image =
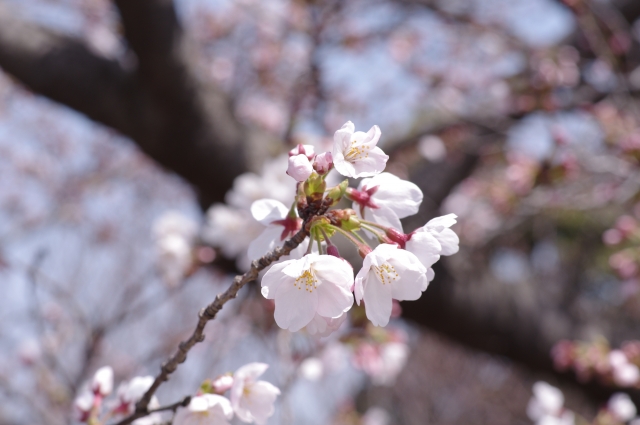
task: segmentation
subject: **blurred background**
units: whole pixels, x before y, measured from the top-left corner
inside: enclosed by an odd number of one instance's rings
[[[193,328],[197,311],[228,285],[233,275],[246,268],[245,247],[260,230],[247,212],[252,200],[264,197],[288,200],[294,188],[280,156],[300,142],[327,150],[334,132],[350,119],[362,131],[377,123],[382,131],[380,146],[391,156],[386,170],[417,184],[426,195],[419,214],[403,222],[407,232],[440,214],[457,213],[461,251],[437,264],[435,280],[419,301],[404,304],[386,330],[365,328],[324,341],[279,330],[256,285],[245,289],[208,328],[206,341],[192,351],[188,361],[158,393],[162,402],[170,403],[196,391],[201,381],[257,360],[271,364],[267,378],[284,390],[271,424],[531,424],[526,412],[533,382],[544,380],[564,390],[567,406],[590,421],[613,392],[623,390],[640,403],[640,377],[621,378],[606,360],[611,348],[621,348],[633,366],[640,366],[640,267],[640,1],[629,0],[0,0],[0,424],[73,423],[73,401],[98,367],[112,365],[117,382],[156,373],[161,362]],[[372,367],[369,349],[384,360]]]

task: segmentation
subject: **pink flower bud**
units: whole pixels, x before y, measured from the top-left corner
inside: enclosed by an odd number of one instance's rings
[[[297,182],[303,182],[307,180],[312,173],[313,169],[311,164],[308,158],[303,153],[298,155],[292,156],[289,159],[287,174],[294,178]]]
[[[113,387],[113,369],[109,366],[104,366],[96,371],[93,377],[91,388],[92,392],[96,395],[105,396],[109,395],[112,391]]]
[[[313,164],[313,168],[320,174],[325,174],[333,168],[333,160],[331,152],[325,152],[316,156]]]
[[[214,392],[218,394],[222,394],[232,387],[234,381],[232,375],[222,375],[215,379],[212,383],[212,388]]]
[[[314,159],[315,155],[315,150],[313,145],[308,145],[298,144],[295,148],[289,151],[289,156],[305,155],[310,161]]]

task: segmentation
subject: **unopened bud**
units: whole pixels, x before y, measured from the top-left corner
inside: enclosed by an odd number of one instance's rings
[[[333,160],[331,152],[325,152],[316,156],[313,164],[313,168],[320,174],[325,174],[330,171],[333,167]]]
[[[298,182],[302,182],[306,180],[312,175],[313,169],[309,160],[303,153],[299,155],[291,156],[288,161],[288,168],[286,173],[292,177]]]
[[[218,394],[222,394],[228,390],[233,386],[233,376],[227,374],[220,376],[214,380],[211,384],[211,388],[214,393]]]
[[[338,248],[334,245],[331,245],[327,247],[327,254],[338,258],[342,258],[340,255]]]
[[[298,144],[296,147],[289,151],[289,155],[290,157],[298,155],[304,155],[311,161],[315,156],[315,150],[313,145],[308,145]]]

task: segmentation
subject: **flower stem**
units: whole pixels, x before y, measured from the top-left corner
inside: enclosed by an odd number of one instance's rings
[[[363,244],[368,246],[368,244],[358,235],[354,233],[348,232],[341,228],[331,224],[327,224],[329,227],[337,231],[342,234],[353,243],[358,247],[359,247]],[[357,237],[358,239],[354,238]]]

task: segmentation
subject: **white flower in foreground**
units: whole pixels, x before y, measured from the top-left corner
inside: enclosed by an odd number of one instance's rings
[[[335,169],[344,176],[353,178],[368,177],[378,174],[384,170],[388,157],[381,149],[376,146],[381,135],[379,127],[375,125],[366,133],[360,131],[354,132],[354,124],[349,120],[342,128],[335,132],[332,152],[332,156]]]
[[[539,421],[548,416],[559,418],[563,408],[564,400],[564,396],[561,390],[548,384],[547,382],[538,381],[533,386],[533,396],[527,407],[527,414],[532,421]]]
[[[417,300],[428,285],[426,274],[427,270],[414,254],[390,244],[380,244],[365,257],[362,268],[355,279],[355,297],[358,304],[364,299],[367,318],[376,326],[387,326],[392,310],[392,299],[401,300]]]
[[[457,253],[459,249],[459,238],[457,234],[449,228],[456,223],[457,216],[454,214],[447,214],[447,215],[434,218],[422,227],[417,229],[412,233],[411,238],[416,234],[420,232],[427,232],[434,236],[441,246],[441,250],[440,255],[451,255]]]
[[[623,393],[617,393],[612,395],[608,402],[607,407],[610,413],[622,422],[626,422],[634,418],[637,412],[636,407],[627,394]]]
[[[230,393],[233,410],[240,419],[245,422],[254,422],[259,425],[265,424],[267,420],[274,412],[274,404],[275,400],[280,393],[279,389],[270,383],[256,380],[268,369],[268,364],[258,363],[250,363],[238,369],[234,374],[234,383]]]
[[[288,167],[286,173],[293,178],[298,182],[303,182],[307,180],[312,173],[313,169],[312,165],[307,156],[303,154],[300,154],[289,157],[288,162]]]
[[[299,230],[302,220],[288,216],[288,208],[277,200],[267,199],[262,199],[254,202],[251,206],[251,213],[254,219],[267,228],[249,244],[248,253],[249,258],[253,260],[259,258],[276,247],[282,245],[285,240],[293,236]]]
[[[427,269],[427,276],[429,281],[433,280],[434,274],[432,267],[440,258],[442,247],[440,243],[430,232],[420,231],[408,235],[409,239],[405,242],[404,247],[406,250],[414,254],[418,259]]]
[[[353,208],[358,213],[359,217],[402,231],[401,219],[416,214],[423,199],[423,193],[415,184],[401,179],[390,173],[385,172],[371,178],[363,179],[356,190],[351,189],[348,193],[353,202]]]
[[[275,310],[274,317],[277,324],[282,328],[293,332],[301,329],[309,324],[316,314],[328,318],[337,318],[350,309],[353,303],[353,297],[350,289],[353,282],[353,268],[344,260],[328,255],[321,255],[312,253],[298,260],[290,260],[274,265],[264,276],[262,280],[262,293],[265,298],[275,300]]]
[[[178,425],[229,425],[229,420],[233,419],[233,410],[230,401],[226,398],[222,396],[213,394],[204,394],[193,397],[186,409],[182,409],[174,422]]]
[[[109,366],[104,366],[96,371],[93,377],[91,388],[94,394],[98,394],[104,397],[108,395],[112,392],[113,388],[113,369]]]

